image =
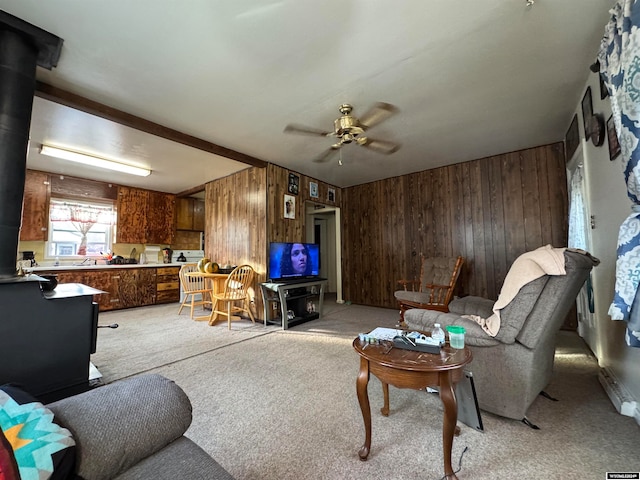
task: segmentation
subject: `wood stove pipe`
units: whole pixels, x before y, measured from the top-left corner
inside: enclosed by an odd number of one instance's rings
[[[57,64],[62,44],[62,39],[0,10],[0,277],[13,277],[16,273],[16,265],[25,181],[27,152],[35,83],[36,65],[50,69]]]

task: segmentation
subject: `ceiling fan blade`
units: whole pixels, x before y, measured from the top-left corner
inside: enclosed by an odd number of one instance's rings
[[[312,135],[326,137],[334,134],[333,130],[329,132],[315,128],[296,124],[290,124],[285,127],[284,132],[287,133],[303,134],[308,135]]]
[[[391,154],[396,152],[400,148],[399,144],[387,141],[379,140],[367,137],[366,137],[365,141],[357,141],[360,145],[383,154]]]
[[[335,152],[336,150],[340,149],[340,146],[333,145],[328,149],[324,151],[324,152],[314,159],[312,161],[315,163],[323,163],[329,161]]]
[[[393,105],[387,103],[377,102],[372,108],[359,118],[360,125],[365,129],[370,128],[382,122],[391,116],[399,112],[399,109]]]

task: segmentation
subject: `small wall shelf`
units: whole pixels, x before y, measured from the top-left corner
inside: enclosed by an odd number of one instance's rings
[[[320,278],[303,282],[279,283],[260,283],[263,298],[264,310],[264,325],[268,323],[281,325],[283,330],[305,322],[320,318],[322,314],[324,291],[327,283],[327,279]],[[292,318],[288,315],[289,311],[293,312]]]

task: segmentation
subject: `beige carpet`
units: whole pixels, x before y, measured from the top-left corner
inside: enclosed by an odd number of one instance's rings
[[[135,370],[129,363],[134,359],[142,368],[173,378],[188,394],[194,406],[194,419],[187,435],[199,444],[238,479],[440,479],[443,475],[441,442],[442,407],[437,394],[391,388],[391,414],[387,419],[378,412],[382,402],[380,382],[372,376],[369,386],[373,426],[372,450],[368,462],[361,462],[356,454],[364,439],[364,429],[355,390],[359,359],[351,347],[353,332],[368,331],[386,319],[393,324],[398,313],[389,309],[329,304],[324,318],[284,332],[276,328],[235,323],[232,331],[179,317],[160,306],[146,310],[138,318],[145,326],[132,325],[123,330],[99,331],[100,357],[110,350],[109,371],[122,372]],[[561,332],[554,378],[547,391],[561,401],[555,403],[539,396],[527,414],[542,430],[533,430],[518,422],[483,413],[484,434],[462,424],[462,435],[453,441],[454,470],[465,447],[459,479],[604,479],[606,471],[639,471],[637,441],[640,429],[633,419],[617,414],[597,381],[597,364],[577,335]],[[123,313],[114,311],[114,315],[100,315],[102,324]],[[162,346],[146,353],[157,335]],[[105,367],[95,354],[94,363],[103,371]],[[172,355],[158,353],[166,347]],[[159,368],[149,368],[156,361]],[[138,353],[129,352],[133,345]]]
[[[259,321],[255,325],[249,320],[233,321],[232,331],[228,330],[226,320],[221,320],[213,326],[209,326],[207,321],[195,321],[190,318],[188,309],[184,308],[181,315],[177,315],[178,304],[150,306],[102,313],[99,316],[99,325],[119,324],[117,329],[102,328],[98,330],[97,352],[90,358],[102,375],[102,380],[106,383],[178,361],[277,330],[274,326],[264,327]],[[207,313],[199,310],[196,315],[203,315]]]

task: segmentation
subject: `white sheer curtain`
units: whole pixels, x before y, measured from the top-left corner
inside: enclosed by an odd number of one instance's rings
[[[582,165],[578,165],[572,173],[569,188],[569,220],[568,247],[590,251],[589,229],[590,227],[589,216],[586,205],[583,171]],[[585,322],[589,327],[593,327],[595,307],[591,278],[591,274],[577,296],[577,309],[579,322]],[[582,336],[584,324],[579,323],[579,332]]]
[[[572,248],[576,248],[588,251],[589,247],[587,237],[587,220],[588,216],[584,198],[584,180],[582,174],[582,166],[578,166],[571,176],[570,185],[569,226],[568,247]]]

